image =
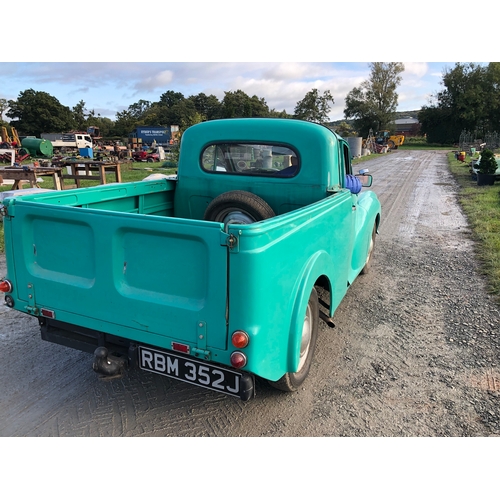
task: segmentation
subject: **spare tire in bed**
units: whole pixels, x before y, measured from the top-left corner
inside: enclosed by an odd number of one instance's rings
[[[204,214],[204,219],[219,222],[223,222],[226,228],[228,224],[249,224],[276,216],[271,207],[260,197],[252,193],[246,191],[236,190],[223,193],[212,200],[208,206]]]

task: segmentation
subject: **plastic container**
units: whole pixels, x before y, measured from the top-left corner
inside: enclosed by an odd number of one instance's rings
[[[93,158],[93,149],[91,148],[79,148],[79,152],[80,156],[84,157]]]

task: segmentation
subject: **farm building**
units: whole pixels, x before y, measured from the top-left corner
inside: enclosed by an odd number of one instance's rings
[[[411,118],[407,117],[409,118],[404,118],[398,119],[394,121],[396,128],[395,130],[396,134],[402,134],[410,136],[418,135],[420,128],[420,124],[417,118]]]

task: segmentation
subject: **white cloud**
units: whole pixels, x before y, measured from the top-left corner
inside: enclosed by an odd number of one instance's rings
[[[424,62],[420,63],[410,62],[404,62],[405,70],[403,74],[403,79],[405,76],[412,77],[416,77],[421,78],[427,74],[428,70],[428,64]]]
[[[139,80],[134,86],[138,90],[149,91],[153,91],[157,89],[165,86],[172,82],[174,75],[173,71],[169,70],[164,70],[150,77]]]

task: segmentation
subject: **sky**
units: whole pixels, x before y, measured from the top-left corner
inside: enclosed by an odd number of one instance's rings
[[[399,111],[415,110],[428,103],[429,96],[439,91],[443,70],[461,62],[498,60],[496,21],[488,28],[480,6],[467,10],[453,9],[448,2],[421,0],[417,3],[384,5],[362,0],[355,2],[327,2],[323,0],[289,3],[267,0],[254,0],[250,3],[221,0],[206,2],[169,2],[154,0],[121,4],[108,0],[85,4],[70,3],[65,0],[44,0],[41,5],[4,18],[0,48],[0,98],[16,100],[20,92],[29,89],[48,92],[69,108],[84,100],[87,108],[113,119],[119,111],[140,100],[156,101],[167,90],[181,92],[186,97],[202,92],[222,98],[225,91],[241,90],[265,99],[270,108],[292,112],[296,104],[310,89],[329,90],[334,98],[330,119],[343,119],[344,100],[347,93],[369,77],[368,61],[395,61],[406,62],[399,89]],[[377,460],[371,463],[372,478],[388,478],[379,488],[386,495],[391,478],[386,465],[395,455],[382,442],[377,448]],[[406,454],[396,450],[407,471],[412,471],[418,483],[419,469],[425,462],[405,441]],[[321,461],[323,441],[305,439],[301,443],[309,456]],[[337,477],[352,473],[351,461],[347,460]],[[443,464],[461,455],[445,449]],[[155,439],[148,441],[152,454],[163,446]],[[216,477],[219,460],[212,460],[214,471],[211,477]],[[484,470],[478,481],[471,481],[474,488],[483,483]],[[313,459],[309,463],[311,476],[317,473]],[[435,451],[437,444],[425,442],[426,449]],[[194,440],[190,442],[193,457],[198,451]],[[329,441],[327,446],[338,447],[340,442]],[[46,448],[39,452],[42,459],[46,456]],[[399,498],[399,491],[388,498]],[[286,467],[286,459],[277,464]],[[352,491],[353,481],[346,486]],[[325,476],[325,488],[330,478]]]
[[[114,120],[117,113],[140,100],[155,102],[168,90],[180,92],[186,97],[203,92],[222,100],[224,92],[240,90],[264,99],[271,109],[293,113],[296,104],[313,88],[330,91],[334,99],[329,117],[332,121],[344,118],[345,96],[370,76],[370,61],[404,61],[405,69],[398,91],[398,111],[414,111],[429,103],[429,98],[440,90],[443,72],[454,67],[456,61],[469,62],[488,60],[487,46],[493,51],[497,44],[495,30],[486,30],[479,36],[467,36],[465,19],[460,22],[452,17],[446,4],[420,0],[418,8],[403,4],[389,13],[374,7],[373,2],[331,3],[317,0],[287,5],[271,0],[255,0],[249,5],[220,0],[202,3],[168,3],[152,0],[143,6],[138,4],[119,9],[109,0],[102,0],[87,12],[62,0],[44,0],[44,8],[37,11],[36,16],[24,16],[21,36],[16,22],[3,24],[5,44],[0,45],[0,98],[15,100],[25,90],[44,91],[57,98],[62,104],[71,108],[83,99],[87,109]],[[65,16],[57,20],[53,15],[63,9]]]
[[[2,81],[0,88],[0,98],[16,100],[20,93],[28,89],[46,92],[58,99],[60,103],[71,108],[83,99],[87,109],[114,120],[117,112],[125,110],[130,105],[140,100],[155,102],[168,90],[180,92],[186,97],[200,93],[211,94],[222,100],[226,91],[242,90],[250,96],[256,95],[264,99],[270,108],[292,114],[297,103],[313,88],[317,88],[321,94],[328,89],[335,100],[329,116],[332,121],[344,118],[345,97],[354,88],[370,77],[370,68],[368,62],[142,62],[138,61],[132,62],[14,62],[0,62]],[[454,62],[403,62],[406,67],[398,90],[398,111],[409,111],[416,110],[429,103],[429,98],[439,90],[444,68],[452,69]]]

